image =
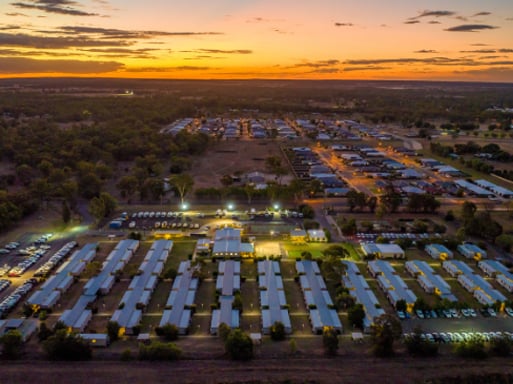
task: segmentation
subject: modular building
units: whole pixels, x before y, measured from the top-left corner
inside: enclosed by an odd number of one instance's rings
[[[405,253],[403,249],[399,245],[395,244],[387,244],[365,243],[361,243],[361,249],[363,252],[365,257],[374,257],[382,259],[391,259],[389,258],[398,259],[405,259]]]
[[[490,191],[499,196],[506,198],[513,198],[513,191],[510,190],[497,185],[493,183],[483,179],[479,179],[474,181],[477,185]]]
[[[414,304],[417,299],[416,295],[410,290],[402,278],[396,274],[396,272],[392,266],[387,262],[383,260],[375,260],[368,263],[369,270],[373,270],[376,274],[376,278],[378,285],[382,290],[387,298],[394,307],[396,307],[398,301],[403,300],[407,303],[408,312],[412,310]]]
[[[453,252],[443,245],[439,244],[429,244],[425,246],[425,251],[434,259],[440,260],[445,261],[443,260],[451,259],[454,257]]]
[[[459,244],[457,248],[458,252],[468,259],[472,258],[478,261],[482,259],[487,258],[487,254],[484,250],[477,246],[473,244],[467,243],[463,243],[465,244]]]
[[[195,296],[198,285],[198,279],[193,277],[193,271],[190,264],[190,261],[180,262],[179,272],[180,274],[175,280],[166,304],[166,308],[163,313],[160,323],[160,327],[169,324],[176,326],[178,329],[179,334],[183,335],[187,333],[189,328],[192,315]]]
[[[134,329],[139,325],[142,317],[142,312],[148,302],[157,283],[157,277],[154,272],[160,269],[160,264],[166,261],[174,243],[169,240],[157,240],[152,245],[139,269],[142,273],[133,278],[128,290],[125,293],[119,305],[119,309],[114,312],[111,321],[118,323],[121,329],[121,334],[125,334],[130,335],[134,333]]]
[[[94,347],[92,348],[103,347],[108,347],[110,343],[110,340],[108,334],[86,333],[81,333],[77,335],[87,342],[89,346]]]
[[[436,274],[429,264],[423,261],[417,260],[412,261],[406,261],[405,266],[406,270],[414,277],[416,277],[418,282],[426,292],[438,295],[442,299],[448,300],[455,303],[458,299],[452,294],[450,286],[440,275]]]
[[[333,304],[325,287],[324,280],[320,274],[317,262],[308,260],[296,261],[296,269],[299,275],[304,275],[304,279],[299,279],[304,296],[305,302],[312,302],[308,305],[309,311],[309,316],[313,333],[321,333],[324,327],[332,327],[340,333],[342,330],[342,324],[335,309],[332,308]]]
[[[254,255],[254,246],[250,243],[241,243],[241,230],[234,228],[224,228],[216,231],[214,241],[212,252],[212,257],[217,258],[232,258],[249,257]]]
[[[220,261],[218,268],[218,276],[216,284],[216,290],[220,292],[219,301],[219,309],[215,309],[212,314],[210,330],[211,334],[217,334],[219,329],[220,324],[224,323],[232,329],[239,327],[239,318],[240,314],[238,309],[233,309],[234,294],[238,291],[240,291],[240,261],[226,260],[228,261]]]
[[[271,331],[271,327],[277,322],[284,324],[285,332],[289,335],[292,331],[291,323],[288,311],[286,308],[287,304],[285,298],[279,264],[277,261],[266,260],[258,262],[260,297],[262,317],[262,332],[268,335]]]
[[[344,260],[343,262],[346,266],[346,274],[342,278],[342,282],[349,291],[349,294],[354,297],[357,303],[362,304],[365,312],[365,317],[363,323],[365,333],[370,331],[370,327],[375,318],[385,313],[385,311],[379,306],[379,302],[365,279],[361,274],[357,266],[354,262]]]

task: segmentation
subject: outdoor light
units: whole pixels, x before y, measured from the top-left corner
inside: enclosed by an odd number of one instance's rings
[[[280,205],[277,203],[276,202],[273,206],[274,210],[277,211],[280,209]]]
[[[234,205],[233,203],[229,203],[227,207],[228,209],[228,210],[232,211],[234,209]]]
[[[182,210],[187,210],[189,206],[188,203],[183,202],[181,206]]]

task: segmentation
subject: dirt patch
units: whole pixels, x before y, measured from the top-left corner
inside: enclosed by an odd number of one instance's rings
[[[246,141],[221,141],[213,145],[204,156],[195,160],[192,169],[191,173],[194,179],[194,188],[218,187],[222,186],[220,180],[223,175],[232,174],[239,172],[244,173],[252,172],[256,171],[261,172],[265,172],[265,168],[264,159],[270,156],[277,156],[282,157],[282,153],[279,147],[279,143],[274,141],[261,141],[250,140]],[[287,159],[282,158],[284,165]]]

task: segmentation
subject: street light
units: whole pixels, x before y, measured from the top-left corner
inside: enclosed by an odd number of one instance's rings
[[[234,209],[234,205],[233,203],[229,203],[227,206],[227,208],[229,211],[233,211]]]
[[[279,203],[275,203],[273,206],[274,210],[277,211],[280,209],[280,205]]]
[[[181,209],[185,211],[186,210],[189,208],[189,204],[186,202],[185,202],[181,204]]]

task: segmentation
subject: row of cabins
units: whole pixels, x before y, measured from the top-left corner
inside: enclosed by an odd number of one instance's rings
[[[94,303],[99,295],[105,295],[109,293],[115,281],[115,274],[123,269],[137,250],[139,246],[139,241],[130,239],[126,239],[119,242],[103,264],[101,272],[96,276],[91,278],[84,287],[83,293],[79,298],[72,309],[65,310],[58,320],[63,322],[69,329],[75,332],[83,332],[92,317],[92,311],[89,307]]]
[[[513,275],[507,267],[500,262],[495,260],[483,260],[478,263],[478,267],[486,274],[491,277],[495,277],[496,281],[504,288],[511,293],[513,292]]]
[[[38,321],[34,319],[7,319],[3,320],[0,320],[0,338],[10,331],[17,331],[20,333],[22,341],[25,342],[37,331],[38,327]]]
[[[143,311],[149,303],[152,294],[158,282],[158,278],[164,269],[164,265],[172,249],[173,242],[169,240],[158,240],[153,243],[150,249],[139,267],[137,275],[133,278],[127,290],[123,296],[117,309],[110,320],[118,323],[120,327],[120,335],[126,334],[130,335],[134,334],[134,330],[141,322]]]
[[[459,179],[454,181],[455,184],[459,187],[465,190],[468,194],[473,195],[477,197],[484,197],[493,196],[493,193],[490,191],[475,184],[463,179]]]
[[[311,324],[312,332],[317,333],[321,333],[324,327],[333,327],[337,332],[342,332],[342,324],[335,309],[324,280],[320,272],[317,262],[309,260],[296,261],[296,270],[299,275],[300,286],[303,292],[305,303],[309,311],[309,317]]]
[[[194,271],[189,260],[180,263],[177,275],[173,283],[172,289],[168,297],[159,326],[162,327],[168,324],[176,326],[180,335],[184,335],[188,332],[193,312],[195,296],[198,288],[199,279],[194,277]]]
[[[480,276],[475,274],[473,270],[464,262],[456,260],[452,260],[448,261],[444,261],[442,265],[445,270],[453,277],[457,278],[457,280],[468,292],[472,293],[475,299],[483,305],[492,305],[498,302],[503,303],[506,301],[506,297],[501,293],[492,287],[490,283]]]
[[[497,185],[493,183],[483,179],[478,179],[480,180],[475,180],[474,183],[479,186],[490,191],[494,194],[505,198],[513,198],[513,191],[510,190]]]
[[[443,300],[447,300],[451,302],[458,302],[457,298],[452,294],[450,286],[440,275],[436,274],[429,264],[423,261],[417,260],[405,262],[405,268],[417,281],[422,288],[429,294],[435,294]]]
[[[36,313],[39,309],[45,310],[50,310],[56,305],[62,294],[66,292],[71,286],[75,280],[82,272],[88,263],[92,261],[96,255],[97,243],[88,243],[81,250],[74,252],[67,262],[63,263],[56,273],[46,280],[44,284],[26,301],[33,309]]]
[[[371,325],[375,319],[386,312],[379,306],[379,302],[364,277],[362,276],[358,267],[355,263],[351,261],[343,260],[342,263],[346,265],[346,271],[344,276],[342,276],[342,284],[348,289],[351,296],[355,298],[356,302],[362,305],[365,312],[365,316],[363,323],[364,332],[369,332]]]
[[[397,302],[401,300],[405,301],[407,306],[407,310],[411,311],[415,302],[417,299],[416,295],[410,290],[404,281],[396,272],[389,262],[382,260],[375,260],[368,263],[367,268],[369,272],[377,281],[378,285],[382,290],[387,298],[395,309],[397,306]]]
[[[239,327],[240,319],[240,314],[238,309],[234,309],[233,306],[234,297],[235,293],[240,292],[240,268],[241,266],[240,261],[228,260],[224,261],[219,261],[218,274],[216,282],[216,290],[219,295],[219,308],[213,311],[212,316],[210,330],[210,334],[218,334],[219,326],[223,323],[232,329]]]
[[[287,304],[281,274],[279,261],[264,260],[258,262],[257,266],[258,270],[258,284],[260,292],[260,300],[262,319],[262,330],[263,334],[269,334],[274,323],[279,322],[283,324],[287,334],[292,333],[291,320],[287,308]]]

